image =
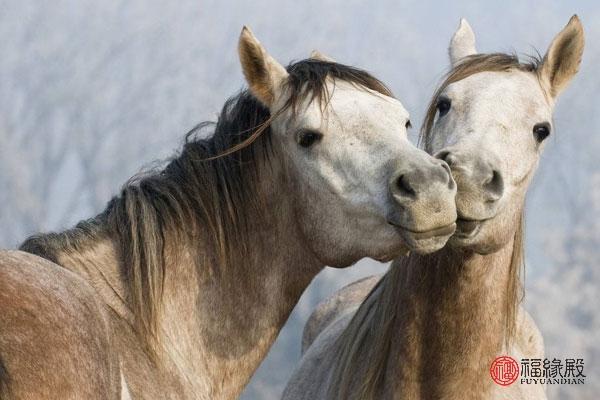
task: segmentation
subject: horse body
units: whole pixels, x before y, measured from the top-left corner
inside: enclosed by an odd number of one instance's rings
[[[336,292],[331,296],[318,304],[316,308],[311,314],[309,319],[306,323],[303,331],[301,353],[303,354],[311,345],[319,334],[328,327],[331,323],[342,315],[347,314],[348,310],[360,305],[381,278],[381,275],[372,275],[349,284]]]
[[[33,255],[18,251],[1,251],[0,256],[0,302],[2,306],[0,316],[0,362],[3,372],[0,376],[0,398],[5,399],[42,399],[59,398],[116,399],[119,395],[119,365],[113,349],[111,330],[106,311],[96,295],[92,286],[78,275],[57,265]]]
[[[286,69],[274,60],[246,28],[241,33],[238,51],[249,89],[227,101],[209,138],[200,137],[202,126],[188,134],[183,150],[163,170],[140,176],[127,183],[101,214],[66,231],[32,236],[21,245],[22,252],[0,253],[0,285],[11,285],[0,303],[0,382],[3,399],[97,398],[110,399],[230,399],[238,396],[281,329],[304,289],[324,266],[346,267],[366,256],[386,261],[410,249],[426,253],[441,248],[456,229],[455,185],[447,165],[411,145],[406,136],[408,113],[383,84],[364,71],[328,61],[309,59],[292,64]],[[21,310],[28,318],[19,324]],[[22,344],[29,333],[35,337]]]
[[[338,306],[326,319],[332,322],[318,334],[304,355],[282,397],[287,400],[321,399],[546,399],[544,386],[517,382],[507,387],[496,385],[490,377],[490,367],[496,356],[507,355],[517,358],[544,358],[542,337],[530,316],[520,307],[521,294],[520,271],[523,261],[523,211],[526,192],[537,165],[546,138],[550,133],[552,112],[556,98],[577,71],[583,51],[583,29],[575,15],[553,41],[543,60],[532,64],[522,64],[515,57],[501,54],[480,55],[476,53],[474,33],[463,20],[451,43],[450,52],[453,67],[431,102],[423,131],[426,150],[447,162],[457,183],[457,231],[443,250],[430,254],[412,254],[407,258],[395,260],[387,274],[374,286],[361,305]],[[339,295],[346,298],[360,298],[370,288],[356,285],[356,293]]]

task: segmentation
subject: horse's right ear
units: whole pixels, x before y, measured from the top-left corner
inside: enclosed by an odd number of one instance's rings
[[[475,34],[466,19],[462,18],[457,29],[452,38],[448,49],[451,63],[452,66],[456,65],[461,59],[467,56],[477,54],[475,43]]]
[[[243,72],[252,94],[265,105],[270,108],[273,104],[280,92],[282,83],[287,78],[288,74],[285,68],[269,55],[265,49],[248,28],[244,26],[240,35],[238,47],[239,56]]]

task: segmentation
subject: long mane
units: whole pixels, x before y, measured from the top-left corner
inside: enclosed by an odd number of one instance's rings
[[[349,398],[368,399],[378,399],[380,395],[379,391],[383,385],[393,339],[399,333],[394,330],[399,292],[402,286],[401,272],[411,265],[417,264],[421,266],[420,270],[432,270],[443,280],[443,276],[450,268],[439,268],[440,265],[448,266],[460,264],[462,259],[438,253],[427,256],[412,254],[408,257],[397,259],[386,274],[369,294],[360,306],[346,328],[338,338],[335,347],[337,361],[333,368],[329,388],[329,397],[340,400]],[[513,70],[527,71],[536,74],[539,60],[532,57],[532,63],[521,63],[516,56],[498,53],[469,56],[449,71],[435,93],[429,105],[421,131],[420,142],[427,152],[431,152],[432,128],[436,113],[437,98],[449,84],[459,81],[477,73],[486,71],[507,72]],[[509,277],[506,289],[505,320],[505,340],[508,344],[515,335],[518,307],[523,297],[521,278],[524,256],[524,216],[521,215],[515,232],[513,252],[509,267]],[[369,339],[370,347],[363,345]],[[427,268],[421,264],[426,263],[430,264]],[[359,382],[356,388],[352,382]],[[351,386],[352,394],[348,391]]]
[[[274,117],[248,90],[244,90],[226,101],[216,123],[206,122],[198,125],[186,135],[183,148],[161,171],[152,171],[133,177],[123,187],[119,195],[113,198],[102,213],[91,219],[79,222],[74,228],[58,233],[46,233],[32,236],[21,245],[20,249],[60,263],[60,254],[81,252],[100,240],[111,239],[117,246],[121,275],[127,289],[128,303],[133,312],[137,331],[148,344],[157,336],[157,320],[160,310],[167,263],[167,244],[183,244],[195,257],[197,266],[205,265],[204,257],[215,257],[210,263],[217,273],[230,267],[235,261],[242,264],[250,250],[245,244],[250,233],[249,219],[266,212],[259,183],[264,177],[260,165],[266,165],[277,155],[271,144],[271,122]],[[350,82],[359,88],[372,90],[391,96],[390,90],[381,82],[363,70],[335,63],[308,59],[290,64],[287,68],[289,75],[285,90],[289,97],[281,112],[291,108],[293,116],[300,112],[299,106],[303,100],[317,101],[325,108],[330,95],[327,83],[328,79]],[[212,135],[205,137],[206,130],[212,130]]]

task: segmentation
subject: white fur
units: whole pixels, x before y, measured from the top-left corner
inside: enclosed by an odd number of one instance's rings
[[[121,400],[131,400],[131,397],[127,383],[122,371],[122,369],[120,373],[121,391]]]

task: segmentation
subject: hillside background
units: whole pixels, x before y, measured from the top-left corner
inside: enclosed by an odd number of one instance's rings
[[[155,160],[167,157],[181,146],[183,135],[198,122],[214,118],[225,99],[244,85],[235,50],[241,25],[248,24],[275,57],[283,63],[304,58],[315,48],[344,63],[364,67],[388,84],[412,115],[415,127],[422,118],[425,106],[448,65],[446,47],[462,15],[468,19],[476,32],[480,51],[544,52],[551,40],[574,12],[579,14],[586,30],[587,43],[581,72],[559,102],[555,116],[555,128],[529,195],[527,207],[527,306],[543,332],[549,357],[584,357],[587,382],[582,386],[561,386],[548,389],[552,399],[596,399],[600,390],[600,160],[600,114],[596,97],[600,91],[600,3],[593,1],[563,2],[506,0],[499,2],[460,1],[447,2],[386,0],[368,3],[354,0],[309,0],[297,3],[271,0],[238,1],[56,0],[51,2],[0,0],[0,221],[0,247],[14,247],[32,232],[65,228],[102,210],[126,179]],[[324,270],[303,296],[271,352],[243,395],[243,400],[277,399],[299,356],[300,336],[303,324],[316,303],[346,283],[364,275],[385,271],[385,266],[366,259],[348,270]]]

